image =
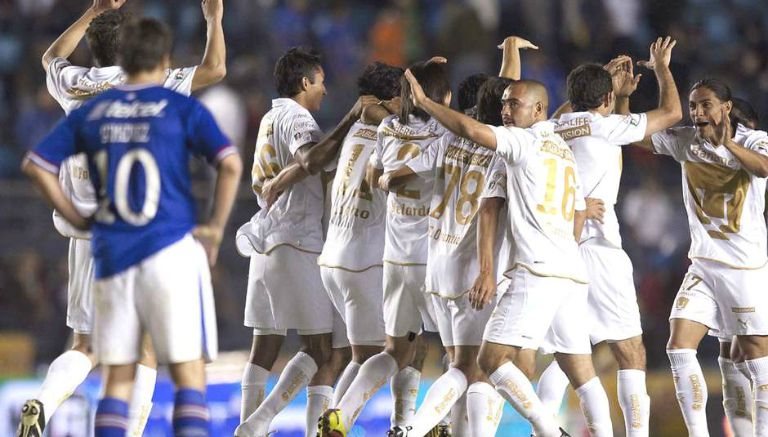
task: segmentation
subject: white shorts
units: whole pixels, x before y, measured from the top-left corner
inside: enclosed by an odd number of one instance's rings
[[[410,333],[419,334],[423,329],[432,332],[438,332],[435,321],[433,304],[430,297],[425,291],[425,285],[426,265],[411,265],[407,266],[388,263],[383,264],[383,282],[384,290],[383,309],[386,335],[397,338],[406,336]]]
[[[256,253],[251,255],[244,321],[245,326],[255,328],[254,333],[265,335],[284,335],[288,329],[296,329],[300,335],[311,335],[329,333],[333,332],[333,306],[323,286],[317,261],[317,254],[304,252],[285,245],[274,248],[268,255]]]
[[[90,240],[70,238],[68,261],[68,270],[69,274],[68,287],[67,325],[79,334],[91,334],[93,330],[93,300],[94,264],[91,252],[91,244]]]
[[[599,241],[592,239],[580,245],[580,253],[586,266],[590,283],[588,287],[588,310],[590,339],[593,345],[605,341],[610,342],[624,340],[642,335],[642,329],[633,276],[633,269],[631,261],[623,249],[602,245]]]
[[[189,362],[203,358],[210,362],[215,358],[218,350],[216,319],[209,267],[203,247],[190,234],[182,239],[135,265],[115,275],[95,281],[95,308],[94,348],[100,363],[108,365],[124,365],[136,362],[140,357],[143,332],[147,332],[151,338],[158,362],[162,364]]]
[[[730,339],[734,335],[768,335],[768,296],[765,292],[765,287],[768,282],[768,265],[755,269],[735,269],[714,261],[703,260],[694,258],[675,299],[669,319],[686,319],[700,323],[710,328],[710,334],[722,338]]]
[[[450,299],[433,294],[432,298],[439,332],[443,346],[449,347],[456,346],[481,346],[483,339],[483,333],[493,310],[495,306],[495,300],[479,311],[472,308],[467,293],[455,299]]]
[[[363,271],[355,272],[337,268],[321,267],[321,275],[323,283],[333,303],[336,310],[346,324],[347,335],[351,344],[358,346],[385,346],[385,335],[383,315],[383,291],[382,287],[383,275],[382,266],[375,266]]]
[[[583,320],[587,310],[587,285],[561,278],[537,276],[519,266],[511,272],[511,283],[509,288],[501,297],[488,322],[483,337],[484,341],[528,349],[537,349],[541,346],[545,346],[548,352],[556,352],[570,354],[591,354],[591,346],[587,327]]]

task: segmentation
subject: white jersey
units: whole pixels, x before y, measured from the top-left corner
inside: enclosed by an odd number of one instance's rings
[[[470,289],[479,271],[477,255],[477,226],[475,218],[487,180],[490,176],[492,162],[496,155],[493,151],[478,145],[467,139],[458,137],[451,133],[446,133],[424,150],[420,156],[409,161],[406,165],[417,174],[434,179],[432,198],[429,217],[428,242],[428,257],[426,279],[426,291],[451,299],[459,297]]]
[[[505,161],[507,168],[508,213],[516,249],[514,267],[522,267],[539,276],[559,277],[586,283],[587,277],[573,233],[575,211],[586,209],[573,153],[563,139],[554,132],[554,125],[550,122],[540,122],[527,129],[490,126],[496,135],[497,147],[496,153]]]
[[[239,242],[238,247],[243,255],[249,256],[251,249],[265,255],[279,245],[287,245],[306,252],[320,253],[323,246],[322,222],[324,206],[323,188],[320,175],[310,175],[284,191],[269,209],[265,208],[266,204],[260,194],[263,184],[266,180],[275,176],[284,168],[294,162],[294,155],[302,146],[321,141],[322,132],[309,111],[290,98],[280,98],[273,100],[271,109],[262,117],[254,154],[254,161],[252,171],[252,185],[261,209],[238,231],[237,240],[248,239]]]
[[[576,161],[585,197],[603,200],[606,209],[603,223],[590,219],[586,221],[582,235],[582,241],[594,238],[603,238],[616,247],[621,249],[621,240],[618,221],[615,209],[622,171],[622,150],[620,146],[643,140],[647,125],[646,114],[619,115],[613,114],[606,116],[591,112],[564,113],[555,123],[555,131],[566,141],[573,151]]]
[[[681,163],[683,196],[691,234],[691,246],[688,257],[715,261],[737,268],[759,268],[767,262],[766,245],[766,226],[764,218],[766,179],[750,174],[725,146],[714,146],[708,142],[697,139],[695,127],[680,127],[667,129],[651,136],[655,153],[668,155]],[[765,131],[752,130],[739,124],[733,140],[746,148],[768,156],[768,135]]]
[[[377,126],[364,124],[358,121],[352,127],[346,137],[341,149],[330,195],[331,203],[328,232],[318,263],[323,267],[340,268],[352,271],[361,271],[377,265],[381,267],[383,258],[386,207],[386,194],[382,190],[372,189],[365,179],[368,161],[375,148],[377,137]]]
[[[500,156],[496,155],[491,165],[490,173],[483,193],[481,198],[500,198],[504,200],[504,206],[499,212],[496,238],[494,252],[496,255],[496,270],[498,283],[505,279],[504,273],[514,268],[515,264],[515,252],[514,237],[512,234],[512,225],[509,221],[507,186],[507,170],[505,162]]]
[[[433,181],[431,177],[415,179],[401,186],[394,192],[388,193],[387,206],[384,261],[400,265],[426,264],[428,250],[426,238],[428,229],[428,216],[431,200]],[[425,122],[415,116],[410,116],[407,125],[401,123],[396,115],[384,119],[378,127],[376,149],[370,160],[374,166],[387,172],[397,170],[410,160],[420,155],[422,151],[446,131],[435,119],[430,119]]]
[[[79,107],[89,99],[125,81],[125,74],[120,66],[101,67],[103,68],[74,66],[65,58],[54,58],[50,63],[46,72],[46,82],[49,93],[59,104],[67,115]],[[85,154],[80,154],[67,159],[60,169],[59,176],[60,186],[82,216],[91,216],[97,210],[96,195],[89,178],[89,171]],[[164,87],[188,96],[191,92],[192,82],[197,66],[168,70]],[[90,233],[76,229],[54,210],[53,216],[55,228],[65,237],[89,239]]]

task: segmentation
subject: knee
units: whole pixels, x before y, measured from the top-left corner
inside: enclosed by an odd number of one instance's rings
[[[482,349],[478,356],[477,361],[477,365],[482,372],[486,375],[489,376],[499,368],[503,361],[493,354],[487,352]]]
[[[693,343],[682,338],[674,336],[671,336],[667,343],[667,350],[692,349],[698,349],[698,344]]]
[[[514,363],[528,379],[531,380],[535,377],[536,369],[536,365],[535,360],[518,360]]]
[[[646,370],[646,352],[643,343],[641,342],[632,342],[619,349],[615,355],[620,369],[625,370],[629,369]]]
[[[311,357],[317,366],[318,368],[324,365],[329,362],[332,356],[332,350],[330,342],[316,342],[301,349],[301,351],[305,353]]]

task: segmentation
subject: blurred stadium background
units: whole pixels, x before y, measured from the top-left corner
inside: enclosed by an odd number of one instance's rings
[[[623,52],[637,59],[647,57],[650,38],[668,34],[678,39],[671,66],[684,99],[691,82],[708,75],[723,78],[733,87],[735,95],[750,101],[762,115],[768,114],[768,9],[765,0],[397,0],[390,1],[294,0],[225,0],[225,29],[228,53],[228,75],[224,82],[199,94],[240,148],[249,167],[259,121],[275,96],[271,76],[274,60],[288,47],[300,44],[316,46],[324,55],[328,96],[317,118],[323,128],[331,128],[355,100],[354,79],[366,63],[376,59],[400,66],[438,54],[447,57],[454,86],[467,75],[478,72],[497,73],[501,55],[495,47],[506,35],[520,35],[541,46],[539,51],[523,53],[523,76],[545,81],[554,110],[564,99],[566,73],[583,61],[605,62]],[[0,279],[0,436],[12,435],[19,405],[33,394],[50,361],[66,348],[69,332],[65,325],[67,241],[54,231],[49,210],[18,171],[20,159],[64,114],[47,92],[40,57],[47,46],[91,4],[88,0],[0,0]],[[665,353],[669,308],[687,266],[688,230],[681,199],[678,166],[671,160],[626,147],[622,188],[617,209],[623,228],[624,245],[634,263],[648,356],[653,436],[685,436]],[[226,239],[214,275],[221,348],[228,352],[211,368],[213,413],[218,435],[232,435],[239,411],[239,379],[252,335],[242,324],[248,262],[235,253],[232,238]],[[206,27],[196,0],[128,0],[127,9],[166,20],[175,31],[174,65],[194,65],[202,57]],[[61,412],[50,427],[49,436],[87,436],[89,403],[99,390],[97,371]],[[698,353],[708,370],[710,425],[713,436],[725,435],[716,360],[717,342],[709,339]],[[162,381],[146,436],[169,435],[170,400],[167,381]],[[356,435],[383,435],[389,417],[387,393],[381,393]],[[275,423],[279,436],[301,436],[303,401],[301,397]],[[257,210],[248,181],[244,179],[229,234]],[[648,109],[657,101],[657,89],[648,73],[631,101],[634,113]],[[615,398],[615,364],[600,347],[595,359],[610,397]],[[525,425],[509,410],[499,435],[527,435]],[[425,379],[439,376],[439,342],[433,338]],[[623,435],[623,423],[617,403],[612,406],[616,435]],[[84,45],[73,55],[73,64],[91,65]],[[578,408],[573,399],[563,416],[578,422]],[[200,194],[206,193],[206,173],[198,170]],[[289,341],[283,356],[289,358],[298,345]]]

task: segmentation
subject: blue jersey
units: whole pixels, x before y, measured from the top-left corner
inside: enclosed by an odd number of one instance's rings
[[[197,100],[158,86],[123,86],[104,92],[70,114],[29,154],[28,159],[55,173],[66,157],[84,152],[88,158],[90,177],[97,195],[98,206],[93,227],[93,251],[96,278],[108,277],[135,265],[185,236],[196,224],[195,204],[191,191],[189,160],[192,154],[202,156],[213,163],[237,151],[218,127],[212,116]]]

